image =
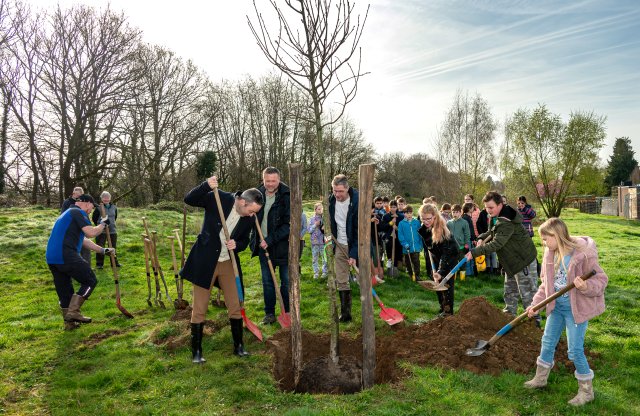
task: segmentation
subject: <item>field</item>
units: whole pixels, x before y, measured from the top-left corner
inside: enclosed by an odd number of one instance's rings
[[[640,273],[640,223],[612,217],[581,214],[571,209],[562,213],[574,235],[591,235],[598,244],[601,262],[610,279],[606,294],[607,312],[590,322],[585,345],[599,357],[590,363],[595,372],[596,401],[576,410],[566,403],[578,389],[571,369],[563,368],[553,374],[546,390],[531,392],[521,386],[528,376],[507,371],[495,376],[405,364],[411,375],[397,383],[381,385],[354,395],[311,395],[280,392],[271,374],[271,354],[245,330],[245,341],[252,356],[244,361],[231,355],[232,343],[225,311],[210,307],[208,317],[218,329],[205,337],[203,348],[207,363],[201,366],[191,364],[185,323],[169,320],[175,311],[168,302],[166,310],[147,307],[141,217],[147,215],[151,228],[158,230],[161,237],[160,257],[172,298],[176,294],[167,235],[181,224],[181,213],[121,208],[118,223],[122,303],[136,318],[128,320],[116,309],[111,269],[97,270],[99,285],[82,310],[95,321],[71,332],[64,332],[52,279],[43,256],[51,227],[58,214],[56,210],[38,207],[0,210],[0,414],[107,415],[176,415],[193,414],[216,415],[317,415],[494,414],[498,415],[569,414],[640,414],[637,385],[640,378],[640,316],[638,280]],[[386,304],[406,313],[408,324],[419,324],[434,318],[438,309],[435,295],[418,287],[405,276],[380,286],[378,292]],[[326,281],[312,279],[310,247],[305,248],[302,273],[302,315],[304,329],[318,333],[329,332]],[[456,283],[456,306],[471,297],[482,295],[498,307],[502,307],[502,283],[499,277],[479,276]],[[248,250],[241,255],[247,290],[246,310],[256,324],[263,316],[258,259],[250,259]],[[340,327],[347,334],[357,336],[360,327],[359,300],[354,296],[354,322]],[[195,239],[201,223],[201,212],[189,216],[187,241]],[[376,316],[376,331],[381,334],[392,331]],[[279,326],[261,327],[268,338],[279,330]],[[191,287],[185,281],[185,294]]]

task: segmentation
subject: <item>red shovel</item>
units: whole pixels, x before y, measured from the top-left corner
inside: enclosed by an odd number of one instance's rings
[[[277,280],[276,281],[275,271],[268,252],[267,249],[263,249],[265,254],[270,272],[273,282],[275,291],[279,302],[280,308],[280,313],[277,319],[280,324],[283,328],[289,328],[291,325],[291,321],[289,313],[287,313],[285,307],[281,292],[280,292]],[[257,231],[260,241],[264,240],[260,224],[258,220],[254,214],[256,226]]]
[[[233,268],[235,275],[236,287],[240,304],[242,317],[246,326],[252,334],[261,341],[263,341],[263,337],[261,332],[257,325],[250,321],[247,316],[244,307],[244,297],[238,269],[234,252],[233,250],[229,249],[229,255],[231,259]],[[212,189],[213,190],[220,218],[223,228],[226,240],[228,241],[230,237],[220,200],[217,187]]]
[[[394,325],[403,321],[404,319],[404,315],[395,309],[391,308],[385,307],[376,292],[372,286],[372,295],[379,305],[381,309],[379,316],[380,318],[390,325]],[[359,274],[358,266],[352,266],[357,273]]]

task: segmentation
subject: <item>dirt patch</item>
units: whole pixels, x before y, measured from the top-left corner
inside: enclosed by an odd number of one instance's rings
[[[154,330],[149,337],[150,341],[156,345],[163,346],[168,350],[172,352],[180,348],[186,347],[190,345],[191,333],[190,317],[191,315],[190,310],[177,310],[170,319],[173,323],[173,330],[168,330],[164,327]],[[210,336],[228,326],[228,320],[222,319],[216,320],[205,320],[205,326],[203,332],[203,336]]]
[[[506,370],[522,373],[531,373],[539,353],[542,331],[529,319],[503,337],[480,357],[470,357],[465,354],[467,348],[474,347],[477,340],[488,340],[513,318],[491,304],[482,296],[463,301],[458,314],[444,318],[438,318],[421,325],[407,325],[399,328],[391,335],[376,337],[376,361],[375,384],[394,382],[407,375],[397,364],[403,362],[452,369],[463,369],[479,374],[497,375]],[[273,355],[273,375],[282,390],[317,393],[353,393],[346,383],[342,389],[336,387],[336,368],[328,365],[329,334],[315,334],[303,331],[303,373],[306,381],[295,387],[291,365],[290,330],[281,330],[266,342]],[[340,360],[347,363],[346,374],[362,367],[362,342],[360,337],[354,339],[342,335],[340,341]],[[561,340],[556,349],[555,362],[574,369],[568,358],[566,341]]]
[[[91,348],[94,347],[105,340],[111,337],[122,334],[131,330],[133,328],[126,328],[128,329],[119,330],[113,329],[107,330],[103,332],[90,335],[88,339],[82,342],[82,345],[87,348]]]
[[[190,306],[185,307],[187,308],[181,309],[177,309],[173,315],[171,316],[170,321],[182,321],[186,320],[189,321],[191,317],[192,309]]]

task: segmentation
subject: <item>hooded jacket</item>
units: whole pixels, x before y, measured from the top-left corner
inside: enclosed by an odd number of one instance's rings
[[[567,272],[567,283],[571,283],[577,277],[594,270],[596,274],[586,281],[587,290],[583,292],[575,288],[569,290],[569,297],[573,316],[577,325],[603,313],[605,309],[604,291],[608,283],[608,278],[598,262],[598,252],[594,240],[589,237],[574,237],[578,242],[579,246],[571,256]],[[554,252],[547,249],[544,254],[541,272],[541,284],[533,299],[532,304],[537,304],[555,293],[554,286],[555,273]],[[547,316],[555,309],[555,300],[546,305]]]
[[[537,252],[532,239],[522,225],[523,219],[519,212],[510,206],[505,204],[499,214],[494,225],[485,233],[481,234],[478,238],[484,240],[491,235],[493,237],[490,242],[481,246],[473,248],[471,252],[474,258],[483,255],[487,255],[493,252],[497,253],[500,262],[507,275],[512,276],[521,271],[535,260],[537,256]]]
[[[423,243],[422,239],[418,233],[418,230],[421,226],[421,222],[414,218],[410,222],[405,218],[398,224],[398,237],[403,249],[403,254],[414,253],[423,251]]]

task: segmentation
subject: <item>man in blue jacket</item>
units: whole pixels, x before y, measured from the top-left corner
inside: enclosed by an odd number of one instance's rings
[[[352,320],[351,313],[352,298],[349,283],[349,268],[357,264],[358,254],[358,190],[349,186],[346,175],[340,174],[334,177],[332,181],[332,194],[329,198],[329,207],[332,237],[334,244],[339,245],[343,249],[336,249],[334,259],[337,289],[339,294],[341,305],[341,313],[339,318],[341,322],[348,322]]]
[[[288,186],[280,180],[280,171],[274,167],[268,167],[263,170],[263,184],[258,189],[263,195],[264,204],[256,216],[260,225],[264,240],[260,240],[257,232],[253,232],[251,242],[252,256],[259,256],[261,268],[265,315],[261,323],[267,325],[276,322],[275,312],[276,298],[275,288],[265,253],[267,249],[274,268],[279,270],[280,284],[280,290],[285,307],[285,311],[289,313],[288,262],[289,239],[290,229],[290,191]]]

